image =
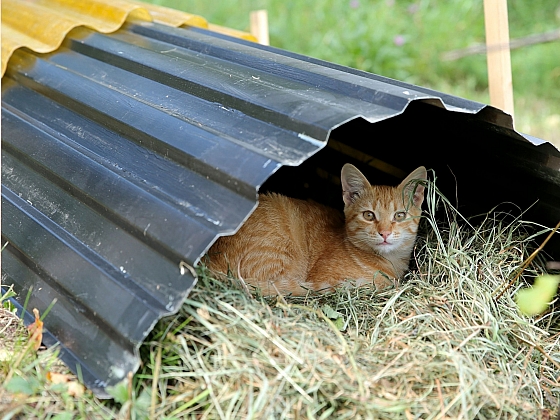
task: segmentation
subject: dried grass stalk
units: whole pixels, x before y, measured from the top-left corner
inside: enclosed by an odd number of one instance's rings
[[[148,362],[142,375],[146,389],[155,389],[150,381],[157,377],[157,406],[151,408],[156,417],[177,416],[184,418],[317,418],[436,419],[543,418],[554,413],[560,394],[560,373],[555,365],[560,361],[560,335],[553,330],[558,312],[552,311],[535,320],[521,315],[512,299],[517,289],[531,277],[544,271],[544,264],[538,257],[526,269],[516,285],[496,302],[495,294],[517,271],[531,251],[534,226],[494,211],[476,225],[463,219],[431,184],[428,190],[424,233],[420,235],[414,257],[415,268],[396,289],[379,292],[372,287],[342,288],[328,295],[309,295],[304,298],[267,299],[249,296],[235,281],[228,283],[215,280],[202,267],[199,283],[177,316],[162,321],[144,348],[145,360],[156,361],[156,349],[161,349],[158,376],[152,373],[154,362]],[[435,217],[436,213],[448,215],[445,223],[437,222]]]

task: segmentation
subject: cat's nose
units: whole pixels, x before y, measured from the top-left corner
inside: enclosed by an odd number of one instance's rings
[[[388,236],[390,236],[392,232],[390,231],[382,231],[378,233],[384,238],[382,239],[386,240]]]

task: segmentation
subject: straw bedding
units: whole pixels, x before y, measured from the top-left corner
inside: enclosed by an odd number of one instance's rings
[[[512,288],[497,300],[496,295],[516,272],[535,246],[532,239],[533,226],[514,217],[493,213],[475,223],[464,220],[431,184],[427,191],[423,225],[413,257],[413,268],[396,288],[380,292],[371,287],[345,287],[326,295],[309,295],[304,298],[264,298],[248,293],[236,278],[228,282],[215,281],[203,267],[200,271],[200,281],[178,315],[161,321],[142,349],[145,365],[139,376],[138,390],[157,395],[158,404],[150,408],[157,417],[206,418],[317,418],[434,419],[553,418],[560,394],[560,336],[558,332],[558,313],[552,309],[539,317],[529,318],[520,313],[513,299],[516,291],[544,270],[544,258],[535,259]],[[436,221],[436,211],[447,216]]]

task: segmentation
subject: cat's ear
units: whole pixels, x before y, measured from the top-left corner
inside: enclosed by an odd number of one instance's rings
[[[427,179],[427,172],[425,167],[422,166],[416,169],[403,180],[399,186],[400,189],[402,189],[405,203],[409,203],[411,199],[413,204],[417,207],[421,207],[424,199],[424,183]]]
[[[341,179],[343,194],[343,198],[345,205],[349,205],[362,195],[370,186],[370,184],[366,177],[354,166],[350,164],[345,164],[342,169],[341,174]]]

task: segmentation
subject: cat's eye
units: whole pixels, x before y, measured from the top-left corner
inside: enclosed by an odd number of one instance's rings
[[[402,211],[400,212],[396,212],[394,216],[395,221],[403,221],[406,217],[406,212]]]
[[[364,213],[363,211],[363,216],[365,220],[369,221],[373,221],[375,218],[375,216],[373,212],[369,211],[365,211]]]

